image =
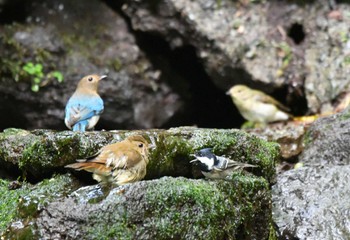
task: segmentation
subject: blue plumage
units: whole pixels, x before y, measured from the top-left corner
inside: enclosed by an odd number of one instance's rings
[[[83,131],[91,129],[95,126],[98,121],[100,116],[102,113],[104,108],[103,101],[97,92],[98,82],[107,76],[89,75],[81,79],[75,92],[72,96],[67,103],[65,110],[65,123],[68,128],[74,131]]]

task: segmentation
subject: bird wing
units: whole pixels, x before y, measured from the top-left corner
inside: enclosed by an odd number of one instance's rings
[[[222,156],[218,156],[219,164],[214,168],[224,170],[228,168],[232,168],[236,169],[248,167],[256,167],[256,166],[249,164],[235,161],[228,158]]]
[[[87,162],[104,164],[108,167],[112,167],[114,169],[127,169],[135,165],[142,160],[142,155],[135,149],[133,145],[127,145],[121,141],[117,143],[108,145],[104,147],[96,154],[88,159]]]
[[[98,96],[86,97],[78,97],[72,96],[67,103],[65,111],[66,115],[65,119],[67,123],[67,125],[72,126],[78,122],[89,119],[90,118],[94,116],[99,115],[102,113],[104,108],[102,99]]]
[[[114,164],[114,168],[117,169],[128,169],[134,166],[138,163],[143,159],[141,153],[136,150],[132,148],[130,148],[130,149],[122,151],[122,154],[118,157],[118,161],[115,161]]]
[[[284,111],[290,112],[290,109],[272,97],[262,92],[254,90],[254,96],[255,100],[265,103],[267,103],[272,104],[276,106],[280,109]]]

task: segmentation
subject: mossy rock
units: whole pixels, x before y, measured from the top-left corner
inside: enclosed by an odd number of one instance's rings
[[[237,161],[250,163],[259,167],[253,170],[254,174],[262,176],[270,182],[273,181],[275,174],[275,162],[279,156],[279,148],[277,144],[268,142],[239,130],[209,129],[203,129],[187,127],[185,128],[174,128],[167,130],[160,130],[99,132],[88,132],[84,133],[68,131],[58,132],[50,130],[40,130],[28,131],[16,129],[8,129],[0,134],[0,165],[10,168],[18,168],[23,172],[39,180],[44,176],[48,176],[58,170],[61,171],[65,165],[72,163],[79,159],[90,156],[103,146],[112,143],[117,142],[132,134],[141,134],[156,146],[154,150],[149,154],[150,162],[148,166],[148,173],[145,179],[151,179],[163,176],[192,176],[192,165],[188,162],[192,159],[191,154],[202,148],[208,147],[212,147],[214,152],[219,155],[224,155]]]
[[[268,239],[270,234],[271,210],[269,184],[264,178],[252,176],[243,176],[238,173],[233,175],[231,181],[218,181],[196,180],[180,177],[176,178],[170,177],[165,177],[155,180],[143,181],[113,189],[105,196],[104,190],[97,186],[92,186],[78,190],[66,198],[49,204],[36,220],[35,224],[39,230],[39,237],[45,239],[185,239]]]
[[[8,207],[15,209],[0,220],[4,238],[79,239],[264,239],[274,239],[271,217],[271,199],[269,187],[275,175],[274,166],[279,154],[278,145],[264,140],[239,130],[203,129],[185,127],[166,130],[95,132],[84,133],[67,131],[59,132],[48,130],[29,131],[17,129],[8,129],[0,134],[0,164],[9,168],[15,167],[40,181],[45,175],[66,171],[63,166],[76,160],[90,155],[106,144],[120,141],[130,135],[141,134],[156,146],[150,153],[150,162],[148,166],[146,180],[110,190],[110,186],[89,186],[70,193],[78,187],[69,179],[58,188],[49,184],[60,180],[43,181],[34,186],[25,183],[19,190],[7,190],[8,181],[1,180],[2,202],[9,204],[2,206],[2,212],[8,212]],[[238,171],[227,180],[211,181],[200,179],[192,179],[193,167],[189,162],[192,153],[204,147],[212,147],[215,153],[229,157],[235,160],[256,165],[252,172]]]
[[[43,208],[48,205],[49,202],[67,195],[79,187],[79,182],[75,180],[68,174],[64,175],[58,175],[50,179],[46,179],[35,185],[25,182],[21,183],[17,181],[11,181],[0,179],[0,233],[1,239],[33,239],[34,236],[32,230],[33,224],[32,219],[36,217]]]

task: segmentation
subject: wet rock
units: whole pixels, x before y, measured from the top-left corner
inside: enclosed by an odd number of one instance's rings
[[[154,178],[167,175],[174,176],[192,176],[192,165],[188,162],[194,158],[189,155],[200,149],[207,147],[212,147],[214,152],[219,155],[225,155],[237,161],[249,163],[260,167],[253,169],[254,174],[265,177],[271,183],[275,176],[274,165],[279,156],[279,148],[277,144],[268,142],[239,130],[205,129],[186,127],[182,128],[174,128],[167,130],[156,130],[140,131],[86,132],[86,133],[67,131],[59,132],[48,130],[39,130],[29,131],[17,129],[8,129],[0,134],[0,164],[5,167],[10,168],[18,168],[23,172],[37,179],[41,179],[44,176],[48,176],[60,168],[79,159],[90,156],[104,145],[120,141],[130,134],[141,134],[157,146],[150,153],[150,161],[147,172],[147,178]]]
[[[277,184],[272,187],[273,211],[273,218],[278,227],[280,239],[308,239],[312,240],[323,239],[350,239],[350,233],[349,213],[350,205],[347,197],[350,194],[349,177],[350,166],[318,166],[316,167],[305,167],[285,172],[277,177]]]
[[[310,128],[305,135],[303,141],[305,145],[305,148],[302,154],[300,155],[299,160],[308,166],[329,165],[342,165],[350,163],[350,155],[349,144],[350,138],[349,134],[350,124],[350,108],[348,108],[342,112],[331,116],[318,119]]]
[[[97,127],[110,129],[123,128],[145,128],[160,127],[166,124],[176,115],[183,111],[184,105],[182,97],[176,93],[168,83],[175,79],[178,84],[183,81],[174,71],[162,72],[153,65],[139,48],[134,37],[129,31],[127,24],[122,17],[100,1],[95,0],[87,2],[83,1],[52,0],[43,2],[32,1],[26,5],[26,12],[21,15],[25,17],[25,21],[1,26],[0,48],[2,55],[0,62],[0,72],[1,76],[0,87],[0,111],[8,113],[0,119],[0,128],[7,126],[27,128],[43,128],[66,129],[63,123],[64,113],[64,107],[68,99],[73,92],[80,78],[88,74],[95,73],[108,75],[108,80],[101,82],[100,87],[100,94],[105,102],[105,110]],[[62,75],[65,79],[60,83]]]
[[[15,189],[10,188],[11,182],[0,178],[0,207],[1,211],[0,216],[0,235],[2,239],[33,239],[34,235],[32,231],[33,224],[32,219],[38,215],[47,205],[50,202],[55,201],[60,198],[64,197],[79,187],[78,181],[73,179],[69,174],[56,176],[50,179],[47,179],[35,185],[24,182],[20,186]]]
[[[111,239],[225,239],[268,239],[270,232],[270,196],[267,182],[261,178],[251,177],[243,177],[239,175],[234,175],[231,182],[227,181],[212,181],[165,177],[155,180],[138,182],[134,184],[129,184],[112,190],[104,197],[96,201],[97,197],[105,194],[99,187],[91,186],[74,192],[70,196],[55,202],[50,203],[39,215],[35,222],[41,239],[60,239],[64,238],[73,239],[81,238],[96,239],[106,238]]]

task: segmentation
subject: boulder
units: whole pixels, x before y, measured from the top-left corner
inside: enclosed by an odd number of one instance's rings
[[[305,3],[294,1],[259,1],[201,0],[197,1],[175,0],[147,1],[134,0],[126,2],[122,9],[127,14],[131,21],[134,30],[160,36],[168,41],[171,47],[177,48],[189,45],[194,46],[198,57],[203,64],[207,73],[215,84],[221,89],[226,90],[234,84],[246,84],[262,90],[268,93],[279,93],[282,99],[288,103],[294,111],[300,114],[305,113],[304,100],[306,96],[308,109],[312,112],[325,112],[330,111],[333,100],[339,97],[345,91],[349,89],[349,80],[346,80],[350,70],[349,63],[349,37],[346,29],[350,22],[350,18],[345,13],[349,11],[350,6],[344,2],[339,2],[336,6],[332,6],[331,1],[324,0]]]
[[[349,176],[350,166],[315,166],[313,167],[305,167],[285,172],[277,177],[277,184],[272,187],[273,217],[278,229],[280,239],[308,239],[312,240],[323,239],[348,239],[350,236],[349,212],[350,206],[347,196],[350,196]]]
[[[350,194],[349,179],[349,174],[350,168],[349,164],[350,154],[348,145],[349,141],[349,109],[348,107],[345,111],[334,115],[318,119],[312,124],[305,134],[303,141],[305,147],[298,159],[302,167],[279,174],[277,178],[277,183],[272,187],[273,211],[273,218],[276,223],[280,239],[346,239],[350,237],[349,212],[349,202],[347,198]]]

